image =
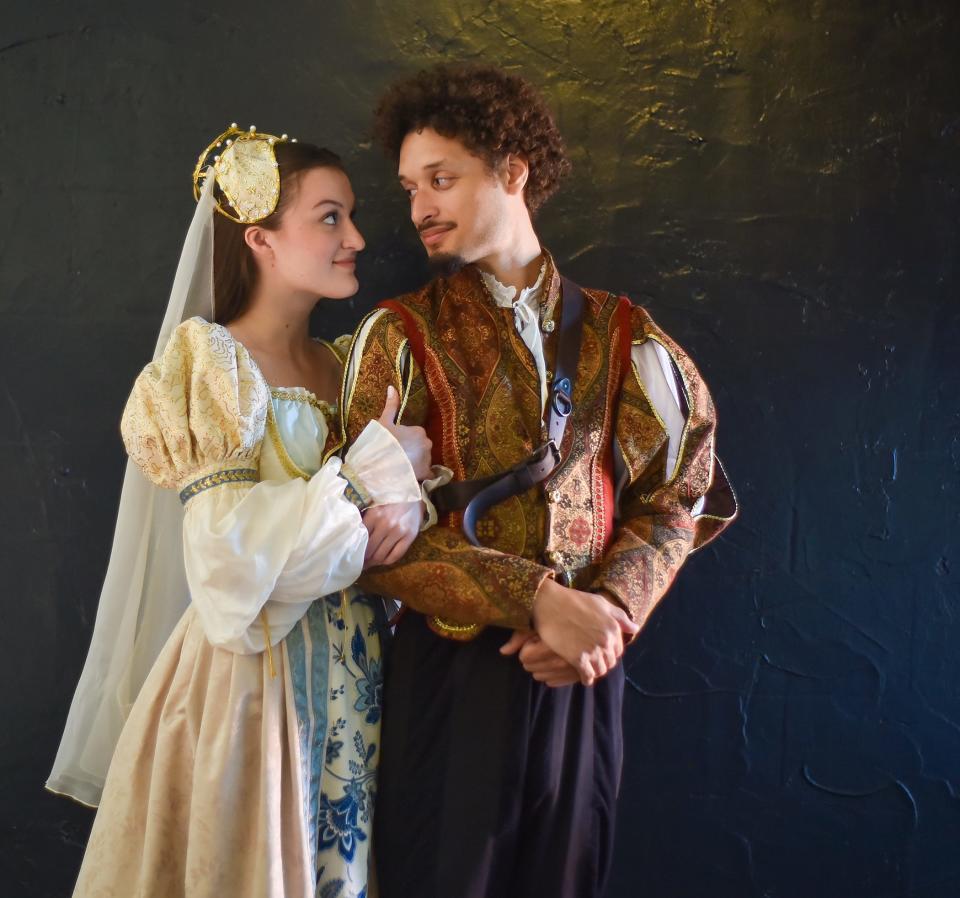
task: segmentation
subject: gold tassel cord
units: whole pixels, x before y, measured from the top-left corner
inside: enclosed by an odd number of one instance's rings
[[[265,609],[262,609],[260,616],[265,635],[266,645],[265,651],[266,651],[269,672],[271,679],[276,678],[276,673],[273,656],[271,635],[268,621]]]

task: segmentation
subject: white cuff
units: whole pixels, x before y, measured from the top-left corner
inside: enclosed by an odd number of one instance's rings
[[[421,489],[421,499],[424,503],[426,515],[420,529],[423,532],[436,524],[438,519],[437,511],[429,496],[430,492],[441,486],[445,485],[453,479],[453,473],[451,469],[440,465],[432,465],[432,477],[422,482]]]
[[[371,506],[418,501],[421,497],[420,487],[406,454],[394,436],[376,420],[371,420],[348,451],[344,459],[344,466],[348,468],[354,486],[362,493],[369,497]]]

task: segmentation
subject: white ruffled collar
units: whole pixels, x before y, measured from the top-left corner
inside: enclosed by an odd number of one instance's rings
[[[544,281],[547,265],[545,256],[537,279],[534,284],[521,290],[519,298],[515,299],[517,292],[517,287],[503,285],[495,276],[480,269],[480,274],[484,285],[498,307],[509,308],[532,301],[531,305],[538,306],[542,299]]]

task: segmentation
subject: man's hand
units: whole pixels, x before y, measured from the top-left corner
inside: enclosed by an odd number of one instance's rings
[[[623,634],[634,635],[639,631],[639,626],[632,622],[626,612],[601,596],[564,587],[552,579],[545,579],[534,600],[532,611],[535,630],[544,644],[577,671],[581,684],[591,685],[615,666],[624,649]]]
[[[366,509],[362,514],[363,520],[369,535],[365,554],[364,569],[376,566],[393,564],[403,556],[419,533],[424,513],[424,505],[421,499],[411,502],[387,504]]]
[[[418,426],[409,426],[394,424],[400,405],[400,396],[392,385],[387,388],[385,407],[378,421],[384,427],[394,436],[406,454],[418,481],[427,479],[432,475],[431,462],[432,443],[423,428]]]
[[[525,630],[514,631],[510,639],[501,647],[500,652],[505,655],[517,654],[523,667],[536,680],[554,688],[572,685],[580,681],[579,672],[546,645],[533,631]]]

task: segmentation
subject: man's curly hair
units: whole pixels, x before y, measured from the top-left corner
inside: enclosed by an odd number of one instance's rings
[[[492,66],[457,64],[440,64],[394,83],[383,95],[375,111],[375,137],[389,155],[398,160],[403,139],[413,131],[428,127],[445,137],[456,139],[495,170],[507,154],[522,154],[529,163],[529,174],[524,193],[527,208],[533,213],[556,191],[560,180],[570,169],[561,136],[550,111],[540,93],[525,79]]]

